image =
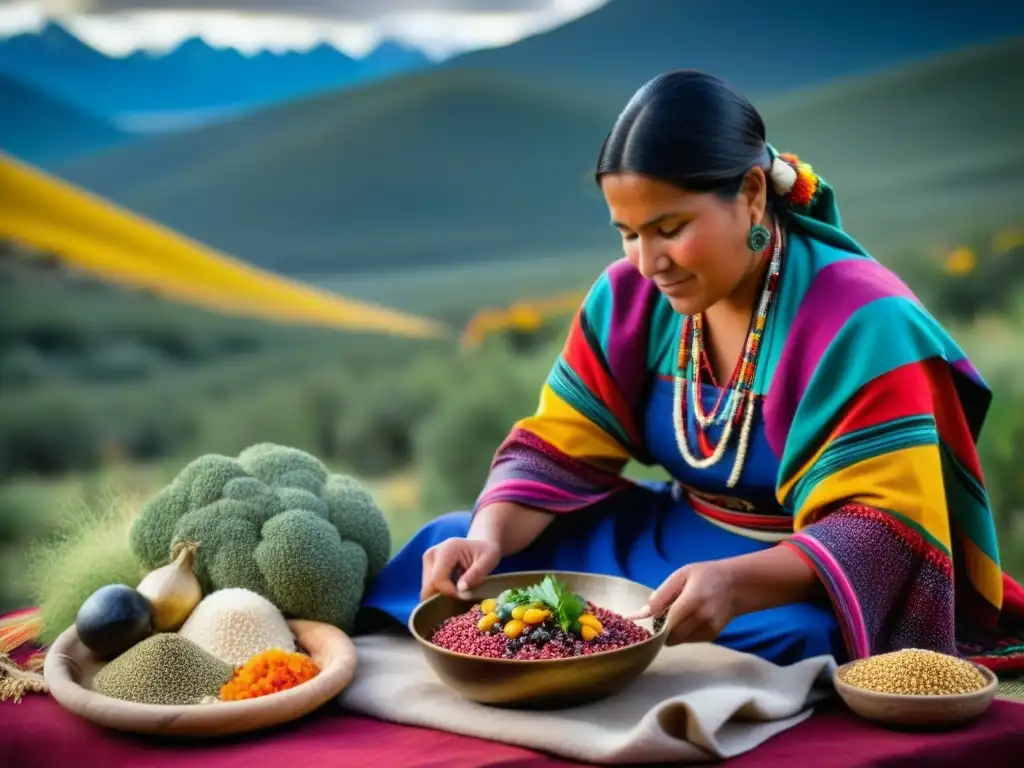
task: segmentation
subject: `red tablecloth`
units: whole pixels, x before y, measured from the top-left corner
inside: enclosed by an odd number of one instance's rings
[[[559,768],[579,765],[514,747],[433,731],[389,724],[329,708],[299,722],[268,733],[209,743],[167,743],[103,731],[61,709],[52,699],[34,693],[18,704],[0,703],[0,766],[23,768],[103,767],[113,768],[181,768],[182,764],[199,768],[251,768],[260,761],[274,767],[341,766],[348,768]],[[1024,739],[1024,705],[997,701],[985,717],[964,728],[939,734],[904,734],[873,727],[840,710],[824,711],[747,754],[727,762],[731,766],[765,768],[806,765],[821,768],[879,767],[915,765],[940,766],[978,765],[987,768],[1020,765]]]

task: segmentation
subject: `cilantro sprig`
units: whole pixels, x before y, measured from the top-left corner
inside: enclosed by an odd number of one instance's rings
[[[540,583],[523,588],[507,590],[498,597],[498,604],[510,603],[516,605],[541,602],[548,608],[563,631],[579,633],[581,628],[578,620],[585,611],[586,603],[582,597],[576,594],[566,585],[555,578],[552,574],[548,574]]]

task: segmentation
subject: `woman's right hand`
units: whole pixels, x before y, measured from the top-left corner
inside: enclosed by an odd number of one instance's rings
[[[500,546],[494,541],[462,538],[450,538],[426,550],[423,557],[421,601],[437,593],[441,593],[454,598],[465,598],[467,593],[485,579],[500,562],[502,554]]]

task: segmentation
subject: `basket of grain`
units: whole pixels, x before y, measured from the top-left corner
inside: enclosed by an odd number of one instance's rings
[[[210,593],[189,612],[181,625],[174,629],[162,626],[159,630],[143,621],[130,640],[110,645],[117,636],[116,627],[105,631],[103,653],[99,653],[98,634],[82,622],[64,631],[46,653],[43,675],[52,696],[66,709],[101,726],[126,732],[181,736],[218,736],[250,732],[292,721],[315,710],[337,697],[354,676],[357,652],[348,636],[337,627],[313,621],[287,620],[267,599],[245,589],[224,589]]]
[[[955,726],[977,718],[987,710],[994,698],[998,681],[994,673],[984,667],[950,655],[922,649],[904,649],[847,663],[837,668],[833,677],[835,688],[847,706],[856,714],[873,722],[898,728],[941,728]]]

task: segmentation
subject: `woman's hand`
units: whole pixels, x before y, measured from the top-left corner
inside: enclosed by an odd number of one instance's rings
[[[666,615],[666,630],[670,632],[667,644],[714,641],[730,621],[737,616],[801,601],[819,599],[827,594],[814,569],[792,546],[777,545],[765,550],[725,559],[691,564],[676,571],[654,592],[646,609],[630,618],[639,619]]]
[[[465,598],[467,592],[476,586],[493,571],[500,561],[502,554],[500,546],[492,541],[480,539],[450,538],[425,551],[423,558],[421,601],[439,592],[454,598]],[[457,573],[457,585],[452,576]]]
[[[688,565],[676,571],[658,587],[644,610],[630,618],[635,619],[666,616],[665,630],[669,633],[667,645],[674,645],[686,642],[710,642],[716,640],[726,625],[737,615],[736,607],[737,601],[735,582],[728,564],[724,561],[711,561]]]

